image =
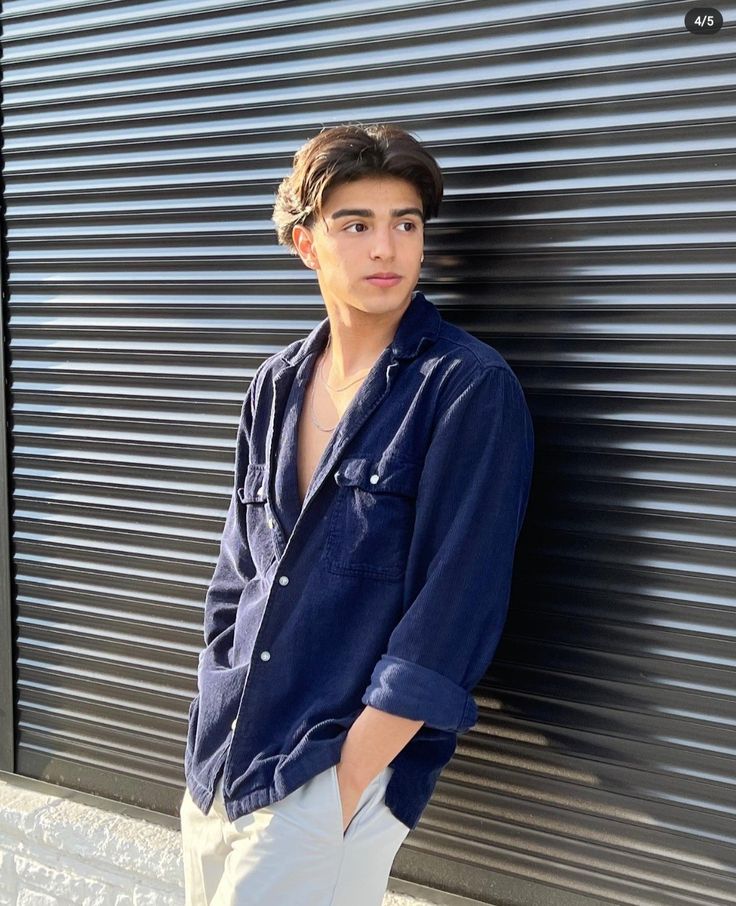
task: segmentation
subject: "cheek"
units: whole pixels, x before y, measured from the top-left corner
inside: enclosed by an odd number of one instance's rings
[[[337,248],[332,251],[330,257],[330,265],[335,275],[340,278],[350,279],[354,279],[356,271],[360,264],[359,257],[354,249],[346,246],[342,248]]]
[[[346,269],[346,263],[350,261],[351,257],[351,250],[348,245],[337,243],[332,243],[324,250],[325,260],[329,262],[331,269],[336,273],[343,273]]]

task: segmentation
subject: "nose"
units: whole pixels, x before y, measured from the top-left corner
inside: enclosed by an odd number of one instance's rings
[[[390,227],[376,227],[371,255],[373,258],[390,259],[394,258],[394,238]]]

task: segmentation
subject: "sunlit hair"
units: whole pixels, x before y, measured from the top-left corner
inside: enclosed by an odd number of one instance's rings
[[[344,183],[367,177],[398,177],[414,185],[422,201],[424,223],[437,216],[443,193],[442,173],[434,157],[410,134],[401,128],[386,124],[347,124],[325,128],[299,148],[294,155],[292,171],[282,180],[278,188],[272,218],[276,226],[278,242],[288,248],[292,254],[298,254],[292,236],[294,225],[301,224],[311,228],[320,216],[329,191]]]

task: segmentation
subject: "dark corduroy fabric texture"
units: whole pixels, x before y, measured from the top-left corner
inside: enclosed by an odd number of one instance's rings
[[[441,770],[454,754],[458,735],[473,727],[479,713],[472,692],[491,662],[507,617],[514,552],[530,493],[534,448],[532,421],[520,382],[504,358],[491,346],[447,321],[421,292],[415,291],[391,341],[382,351],[333,432],[301,505],[298,494],[296,448],[298,415],[315,361],[328,340],[329,318],[259,366],[244,399],[236,441],[234,484],[215,569],[205,598],[204,645],[199,658],[197,694],[190,705],[184,772],[192,798],[203,812],[209,811],[220,770],[224,770],[224,798],[231,820],[278,800],[338,761],[348,729],[366,705],[425,723],[391,763],[394,768],[384,803],[398,819],[413,830],[430,798]]]

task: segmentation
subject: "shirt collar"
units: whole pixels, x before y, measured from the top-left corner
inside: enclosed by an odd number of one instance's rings
[[[417,356],[425,346],[435,342],[439,333],[442,318],[436,306],[426,298],[421,291],[415,290],[409,305],[401,317],[390,346],[395,358],[411,358]],[[281,353],[281,358],[290,364],[297,364],[312,352],[321,352],[325,347],[330,327],[327,316],[310,332],[300,345],[290,351],[286,350]]]

